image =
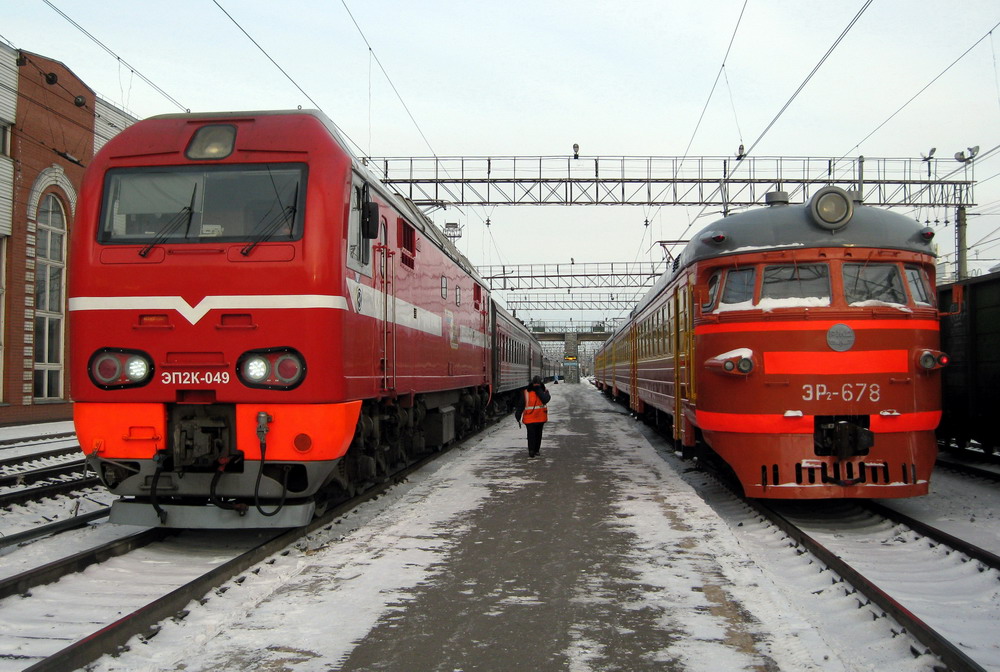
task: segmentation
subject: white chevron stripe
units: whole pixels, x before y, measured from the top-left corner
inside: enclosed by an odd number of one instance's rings
[[[190,324],[197,324],[209,311],[219,309],[236,310],[292,308],[308,308],[348,310],[346,297],[334,295],[230,295],[226,296],[207,296],[196,305],[192,306],[180,296],[132,296],[110,297],[74,297],[69,299],[69,311],[146,310],[177,310]]]

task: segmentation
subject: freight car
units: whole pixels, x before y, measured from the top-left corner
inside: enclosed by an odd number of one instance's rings
[[[471,265],[413,204],[386,189],[350,151],[332,121],[315,111],[161,115],[139,122],[109,141],[87,169],[72,230],[69,299],[72,393],[77,434],[90,465],[115,495],[111,521],[180,527],[278,527],[303,525],[330,499],[351,495],[416,458],[484,425],[491,415],[508,410],[512,393],[541,371],[541,347],[526,328],[496,305]]]
[[[951,362],[943,374],[943,416],[938,431],[939,442],[945,447],[959,450],[968,449],[995,455],[1000,454],[1000,432],[997,413],[1000,409],[1000,272],[939,286],[938,292],[941,309],[941,338],[943,347],[951,357]]]
[[[767,194],[768,206],[723,218],[697,234],[596,356],[595,375],[599,388],[626,401],[636,414],[664,426],[687,453],[702,445],[712,450],[734,473],[748,496],[766,498],[905,497],[926,494],[936,454],[934,432],[941,415],[940,370],[948,359],[940,349],[934,278],[933,230],[895,213],[862,205],[856,195],[829,185],[818,190],[806,204],[790,205],[783,191]]]

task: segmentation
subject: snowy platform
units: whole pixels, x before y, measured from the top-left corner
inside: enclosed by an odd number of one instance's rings
[[[158,635],[117,658],[103,657],[92,671],[130,670],[394,670],[571,670],[793,670],[930,669],[933,659],[911,657],[907,637],[893,639],[886,618],[876,623],[807,559],[791,551],[782,536],[764,527],[754,537],[776,561],[759,564],[732,527],[743,514],[735,512],[728,523],[690,485],[687,464],[660,453],[644,436],[641,426],[589,385],[554,384],[540,458],[528,458],[525,434],[511,417],[451,452],[286,555],[264,564],[200,605],[193,603],[184,621],[167,621]]]

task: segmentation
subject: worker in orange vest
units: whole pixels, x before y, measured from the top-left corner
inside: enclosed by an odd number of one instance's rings
[[[539,376],[535,376],[530,383],[518,396],[515,402],[515,417],[520,425],[522,421],[527,427],[527,433],[529,457],[534,457],[539,454],[543,428],[547,418],[547,412],[546,405],[551,397]]]

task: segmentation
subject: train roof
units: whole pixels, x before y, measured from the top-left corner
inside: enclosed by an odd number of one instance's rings
[[[730,215],[708,225],[693,237],[673,264],[638,303],[632,314],[641,310],[656,297],[678,272],[696,262],[733,255],[764,251],[832,247],[847,247],[903,250],[936,256],[932,246],[933,230],[904,215],[885,209],[862,205],[858,192],[848,192],[833,186],[826,186],[817,191],[807,203],[789,205],[787,193],[773,192],[767,195],[767,206]],[[824,219],[824,214],[832,206],[838,215],[829,221]]]
[[[371,187],[375,188],[383,198],[391,203],[412,222],[417,229],[430,239],[481,285],[486,285],[474,266],[427,216],[409,199],[388,188],[369,168],[365,160],[358,158],[350,148],[339,128],[324,112],[314,109],[234,111],[221,112],[177,113],[158,115],[148,118],[153,119],[213,120],[240,119],[264,116],[312,116],[322,123],[344,152],[351,158],[353,170],[363,176]]]

